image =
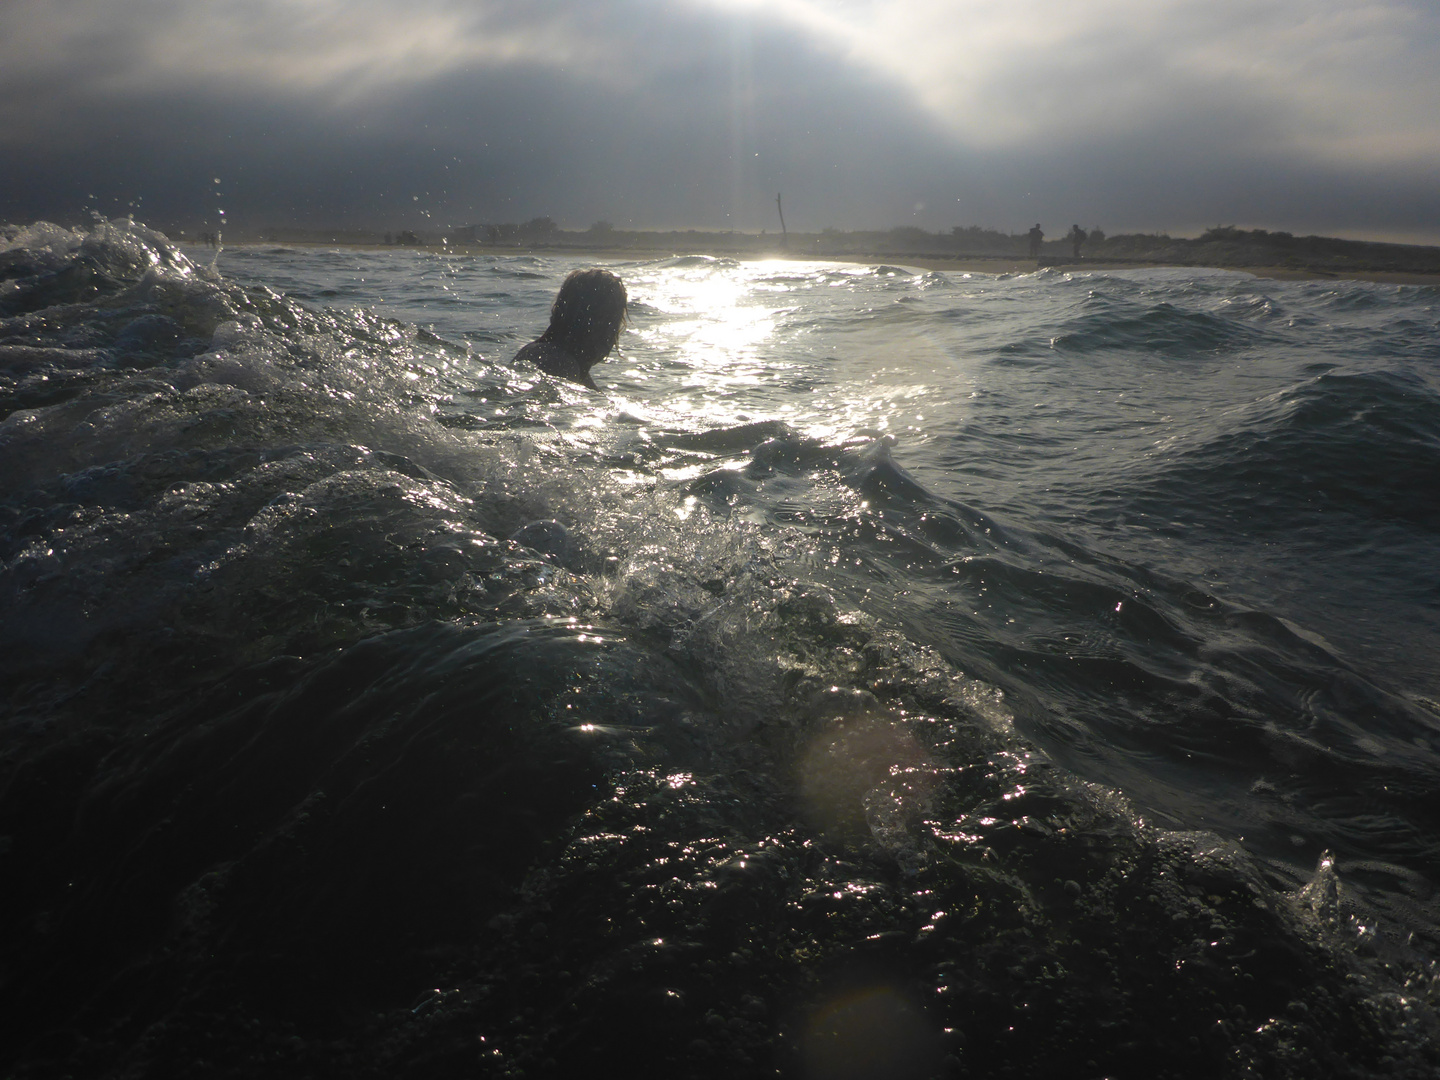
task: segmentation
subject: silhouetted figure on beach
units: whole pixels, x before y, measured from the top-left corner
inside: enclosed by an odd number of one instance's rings
[[[1081,248],[1088,238],[1088,233],[1077,224],[1074,224],[1067,238],[1072,242],[1073,248],[1073,254],[1076,259],[1081,258]]]
[[[617,342],[626,317],[627,292],[620,278],[606,269],[593,268],[572,271],[564,280],[552,306],[549,326],[541,336],[518,351],[513,360],[529,362],[548,374],[598,389],[590,376],[590,369],[605,359]]]
[[[1028,232],[1030,256],[1038,258],[1041,251],[1041,245],[1044,235],[1038,222]]]

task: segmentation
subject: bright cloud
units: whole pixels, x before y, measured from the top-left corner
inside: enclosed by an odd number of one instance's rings
[[[787,20],[829,41],[848,59],[904,84],[933,116],[964,141],[993,148],[1080,133],[1092,139],[1165,123],[1167,116],[1194,103],[1274,118],[1263,129],[1297,149],[1342,159],[1358,152],[1395,160],[1434,159],[1440,152],[1440,82],[1432,75],[1440,55],[1440,8],[1396,1],[1357,5],[1347,0],[1029,0],[716,0],[717,7]]]

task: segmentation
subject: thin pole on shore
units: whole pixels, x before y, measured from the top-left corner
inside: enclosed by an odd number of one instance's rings
[[[783,207],[781,201],[781,193],[777,193],[777,210],[779,213],[780,221],[782,228],[782,246],[788,246],[788,233],[786,229],[783,214]]]

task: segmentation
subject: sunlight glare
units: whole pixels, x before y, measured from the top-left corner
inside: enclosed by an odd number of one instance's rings
[[[760,302],[754,278],[765,264],[714,264],[663,268],[654,279],[642,283],[644,301],[671,318],[647,333],[655,345],[677,352],[681,361],[693,370],[688,385],[702,392],[753,386],[766,379],[766,367],[759,350],[775,331],[774,312]]]

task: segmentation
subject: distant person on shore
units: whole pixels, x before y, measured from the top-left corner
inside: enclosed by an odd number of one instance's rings
[[[1041,245],[1044,235],[1038,222],[1028,232],[1030,256],[1038,258],[1041,251]]]
[[[1081,258],[1081,248],[1088,238],[1088,233],[1077,224],[1074,224],[1071,231],[1067,237],[1072,243],[1073,247],[1073,254],[1076,259]]]
[[[549,326],[541,336],[519,350],[513,360],[532,363],[545,373],[579,383],[592,389],[598,389],[590,375],[590,369],[605,359],[617,342],[626,317],[627,297],[625,286],[619,277],[603,268],[573,270],[564,280],[552,306]]]

